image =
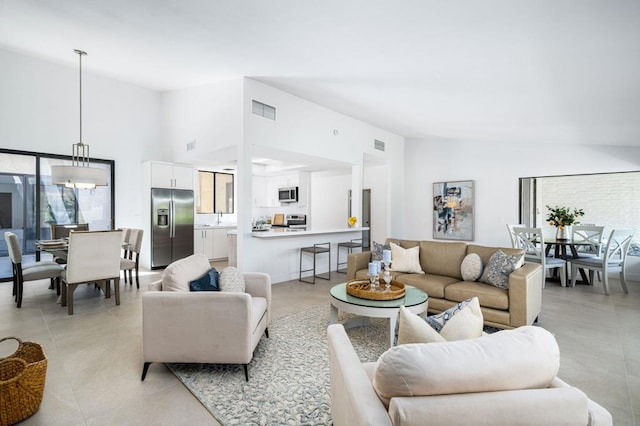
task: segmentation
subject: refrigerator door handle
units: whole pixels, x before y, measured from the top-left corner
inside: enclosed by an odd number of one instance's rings
[[[170,238],[174,238],[175,236],[175,209],[174,202],[170,200]]]

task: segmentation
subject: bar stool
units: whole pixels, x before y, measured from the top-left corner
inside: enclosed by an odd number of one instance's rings
[[[312,246],[308,247],[304,247],[300,249],[300,266],[299,281],[312,284],[315,284],[315,279],[316,277],[321,279],[330,280],[330,243],[328,242],[326,243],[317,243]],[[328,253],[328,277],[326,278],[316,274],[316,256],[323,253]],[[304,252],[313,255],[313,268],[305,270],[302,269],[303,256]],[[303,280],[302,275],[303,272],[308,272],[313,270],[312,281],[307,281]]]
[[[347,272],[346,270],[340,271],[340,264],[348,264],[348,255],[351,254],[354,248],[362,248],[362,238],[357,239],[353,239],[348,242],[341,242],[337,244],[337,268],[336,273],[342,273],[346,274]],[[340,262],[340,248],[347,248],[347,261],[343,262]]]

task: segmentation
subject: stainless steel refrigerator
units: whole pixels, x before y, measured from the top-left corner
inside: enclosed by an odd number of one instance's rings
[[[151,268],[165,267],[174,261],[194,254],[194,195],[192,190],[164,189],[153,188],[151,192],[152,223],[151,230]]]

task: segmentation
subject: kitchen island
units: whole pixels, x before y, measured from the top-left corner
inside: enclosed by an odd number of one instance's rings
[[[347,228],[298,230],[282,228],[251,232],[250,250],[246,250],[243,255],[246,259],[246,264],[250,266],[251,271],[257,271],[269,273],[273,284],[274,283],[298,279],[300,267],[300,248],[322,243],[331,243],[330,264],[332,275],[336,274],[337,254],[337,244],[341,242],[348,242],[362,237],[362,232],[369,229],[365,227]],[[328,263],[327,258],[328,254],[322,254],[317,257],[316,269],[318,274],[326,273]],[[309,269],[312,264],[312,257],[305,255],[303,259],[303,269]],[[341,261],[346,261],[347,251],[342,249],[341,256]]]

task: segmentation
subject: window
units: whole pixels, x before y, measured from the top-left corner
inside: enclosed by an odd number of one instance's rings
[[[214,213],[220,213],[227,214],[234,213],[234,175],[232,174],[204,171],[198,171],[198,179],[199,187],[198,189],[199,199],[197,207],[197,213],[201,214]]]

